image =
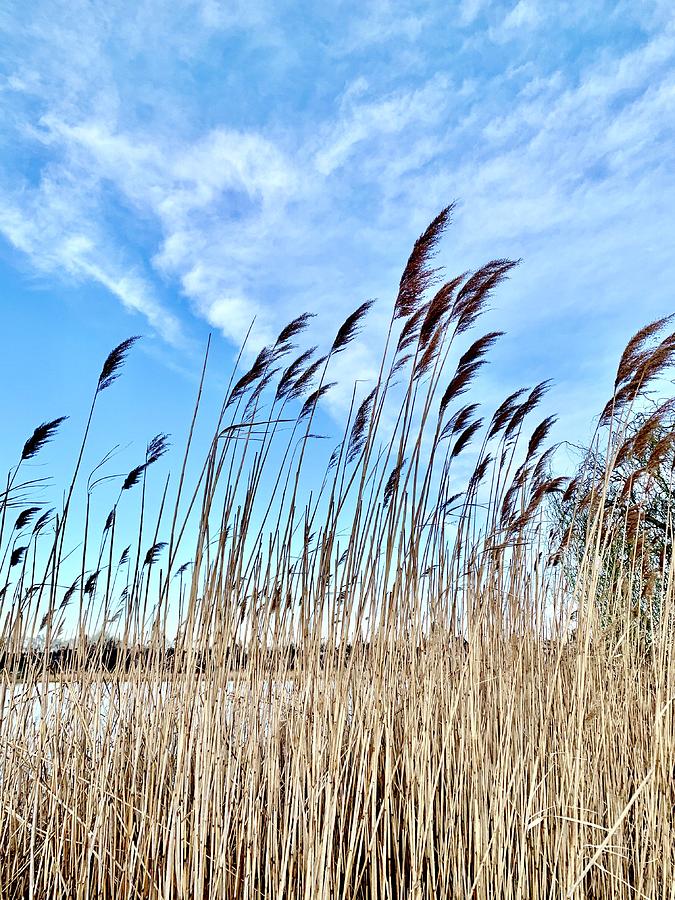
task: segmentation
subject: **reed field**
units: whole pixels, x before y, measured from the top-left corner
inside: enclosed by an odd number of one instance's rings
[[[452,209],[442,211],[413,246],[395,298],[378,377],[354,401],[339,435],[325,441],[315,412],[332,390],[332,365],[365,326],[370,303],[361,305],[322,349],[305,347],[309,314],[298,316],[246,369],[239,360],[206,447],[196,439],[209,367],[208,349],[192,419],[173,441],[179,467],[166,482],[167,435],[152,437],[139,464],[118,480],[111,508],[100,515],[87,448],[91,430],[110,427],[100,409],[135,348],[133,337],[113,350],[92,379],[92,406],[73,460],[72,481],[58,487],[59,506],[52,510],[36,499],[35,459],[48,467],[50,450],[63,438],[62,419],[40,424],[28,438],[4,431],[4,441],[16,441],[16,461],[0,490],[0,899],[255,898],[348,900],[352,898],[675,898],[674,592],[670,501],[675,452],[670,367],[675,360],[675,339],[665,319],[641,328],[622,355],[589,451],[573,478],[556,474],[556,449],[548,439],[554,420],[537,413],[548,382],[518,390],[491,408],[480,401],[480,372],[500,334],[482,329],[484,311],[515,263],[499,259],[447,281],[434,260]]]

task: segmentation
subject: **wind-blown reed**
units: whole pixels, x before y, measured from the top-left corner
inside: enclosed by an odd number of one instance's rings
[[[466,344],[492,293],[515,265],[501,258],[446,282],[431,264],[453,208],[448,206],[419,238],[404,269],[376,381],[350,410],[340,439],[317,478],[317,409],[330,387],[331,360],[355,339],[372,304],[358,306],[320,356],[296,346],[312,321],[308,313],[294,319],[241,376],[234,372],[201,464],[195,462],[194,436],[208,360],[207,355],[174,495],[166,480],[157,509],[147,508],[146,479],[155,478],[170,441],[163,433],[149,441],[144,460],[120,478],[118,498],[96,531],[90,498],[101,473],[89,477],[83,533],[70,534],[70,516],[99,395],[117,379],[136,338],[120,343],[103,365],[62,509],[41,512],[22,467],[58,436],[63,417],[39,426],[25,443],[0,495],[2,634],[0,649],[0,900],[12,898],[447,898],[675,897],[673,599],[670,516],[659,575],[660,611],[647,644],[637,639],[629,600],[610,635],[598,615],[598,585],[632,599],[643,588],[645,547],[639,543],[641,507],[601,503],[624,454],[648,447],[653,427],[637,434],[629,428],[644,392],[674,359],[675,335],[658,340],[667,318],[639,331],[626,349],[595,440],[608,442],[603,469],[573,481],[552,475],[551,415],[528,427],[549,383],[514,392],[494,410],[462,402],[501,333],[490,331]],[[570,582],[571,530],[550,519],[550,498],[555,496],[585,529]],[[119,507],[137,498],[138,532],[119,534]],[[627,549],[620,567],[606,565],[618,541]],[[666,449],[656,442],[649,458],[662,459]],[[75,630],[72,642],[62,642],[67,621]]]

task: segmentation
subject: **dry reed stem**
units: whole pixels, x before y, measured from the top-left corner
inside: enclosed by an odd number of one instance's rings
[[[2,604],[0,664],[0,899],[325,898],[671,898],[675,874],[673,564],[667,548],[655,579],[641,506],[606,502],[614,465],[569,482],[552,474],[553,448],[545,446],[554,418],[546,417],[523,442],[525,423],[549,385],[513,392],[484,423],[477,402],[454,409],[499,334],[491,331],[463,351],[456,346],[514,263],[498,259],[425,297],[438,272],[429,266],[452,207],[439,214],[415,245],[399,288],[377,383],[351,411],[319,485],[302,469],[333,356],[354,339],[370,304],[363,304],[346,320],[323,357],[313,348],[280,365],[311,318],[306,313],[291,322],[242,376],[233,375],[201,467],[190,485],[188,464],[206,370],[205,362],[169,524],[164,524],[168,477],[157,510],[148,509],[145,490],[168,446],[163,433],[149,442],[144,463],[129,471],[97,535],[87,496],[85,536],[73,569],[68,514],[99,394],[116,380],[133,339],[118,346],[103,366],[64,506],[49,535],[52,510],[42,514],[16,476],[19,465],[43,450],[63,419],[41,425],[26,443],[0,501],[12,533],[0,529]],[[648,346],[667,319],[637,333],[619,366],[611,425],[621,444],[642,381],[662,372],[673,355],[670,340]],[[574,528],[553,542],[546,502],[555,493],[584,525],[584,543],[573,583],[564,574]],[[660,615],[647,646],[635,639],[631,602],[658,593]],[[138,501],[137,534],[120,535],[119,503]],[[458,458],[481,432],[484,436],[463,482],[455,476]],[[70,647],[57,640],[76,595],[78,628]],[[613,631],[601,629],[599,608],[609,597],[620,612]],[[668,455],[671,444],[660,438],[648,452],[651,475]],[[645,451],[669,405],[629,445]],[[394,422],[384,426],[392,395],[400,400]],[[166,631],[171,615],[179,619],[175,640]],[[457,357],[449,387],[446,368]],[[392,374],[408,378],[395,389]]]

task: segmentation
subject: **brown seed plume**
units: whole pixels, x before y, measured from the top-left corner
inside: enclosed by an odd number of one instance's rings
[[[193,561],[187,561],[180,566],[175,573],[174,578],[177,578],[181,576],[186,572],[189,567],[193,565]]]
[[[505,430],[505,436],[507,439],[519,429],[525,419],[538,405],[550,386],[551,382],[549,379],[538,384],[533,388],[528,397],[523,403],[518,405],[513,413]]]
[[[484,356],[504,332],[491,332],[476,340],[460,358],[454,376],[441,399],[439,415],[443,415],[447,407],[452,400],[466,391],[474,375],[486,362]]]
[[[316,314],[303,313],[285,326],[280,333],[274,345],[277,350],[284,347],[284,351],[291,349],[290,342],[299,334],[308,327],[309,323]]]
[[[335,354],[342,351],[356,336],[363,319],[375,302],[370,300],[363,303],[352,313],[347,318],[339,329],[333,343],[331,350],[331,354]]]
[[[146,464],[151,465],[158,461],[170,448],[169,439],[169,435],[164,433],[160,433],[153,438],[148,444],[146,450]]]
[[[305,370],[294,382],[287,393],[288,398],[292,400],[301,398],[311,385],[318,371],[325,362],[328,357],[322,356],[309,365]]]
[[[623,503],[628,497],[632,493],[633,489],[638,482],[647,471],[647,468],[639,468],[629,474],[626,478],[618,497],[618,502]]]
[[[508,274],[519,262],[505,259],[497,259],[489,262],[470,276],[458,294],[451,313],[450,320],[456,322],[456,333],[461,334],[467,331],[472,326],[483,311],[490,296],[494,289],[506,278]]]
[[[503,332],[498,331],[491,332],[477,339],[460,358],[459,363],[459,367],[471,364],[476,360],[484,356],[492,347],[499,337],[503,336]]]
[[[528,444],[526,458],[530,459],[536,454],[541,445],[545,440],[556,421],[556,416],[548,416],[535,428]]]
[[[461,431],[469,422],[475,411],[479,408],[479,404],[476,403],[463,406],[453,414],[445,425],[440,436],[441,440],[449,436],[453,436]]]
[[[262,377],[273,359],[273,351],[268,347],[263,347],[250,369],[238,380],[232,389],[226,404],[226,409],[244,394],[249,387]]]
[[[439,411],[439,416],[442,417],[447,407],[451,401],[465,393],[468,389],[473,378],[476,373],[484,363],[484,360],[478,360],[462,369],[457,369],[453,377],[441,399]]]
[[[394,466],[386,483],[383,496],[384,507],[386,508],[389,504],[398,486],[401,473],[406,461],[404,458],[401,462]]]
[[[90,596],[94,593],[100,572],[100,570],[96,570],[86,580],[83,592],[85,595]]]
[[[33,535],[39,534],[52,516],[54,512],[54,508],[50,508],[43,513],[36,521],[33,528]]]
[[[553,445],[547,449],[544,453],[542,453],[536,464],[532,473],[532,481],[535,486],[539,486],[544,480],[548,473],[548,466],[553,455],[558,448],[559,445]]]
[[[480,428],[483,422],[482,418],[470,423],[470,424],[462,431],[453,447],[451,455],[451,459],[453,459],[461,453],[469,443]]]
[[[155,564],[161,553],[168,544],[165,542],[157,542],[149,548],[146,554],[143,565],[146,566],[151,566]]]
[[[420,347],[425,348],[435,331],[438,324],[449,311],[457,288],[467,273],[463,274],[444,284],[429,303],[420,329],[419,338]]]
[[[121,489],[123,491],[128,490],[139,482],[141,476],[147,467],[145,463],[132,469],[126,477]]]
[[[14,526],[14,530],[16,531],[20,530],[29,524],[35,516],[40,510],[41,507],[37,506],[32,506],[21,511],[17,517]]]
[[[316,351],[316,345],[300,354],[283,372],[278,384],[275,396],[275,401],[285,398],[291,389],[294,381],[300,372],[309,362]]]
[[[440,506],[439,510],[442,515],[448,515],[452,511],[457,500],[463,496],[464,496],[464,492],[459,492],[452,495],[446,500]]]
[[[443,327],[442,325],[437,328],[418,362],[415,369],[414,378],[417,379],[422,378],[429,370],[432,366],[436,358],[440,348],[443,334]]]
[[[365,444],[366,430],[377,388],[374,388],[362,402],[356,414],[349,438],[346,459],[348,463],[353,462],[359,455]]]
[[[387,383],[391,383],[396,375],[403,369],[412,358],[412,354],[407,354],[396,360],[396,361],[387,377]]]
[[[118,562],[118,568],[126,564],[129,558],[130,549],[131,549],[129,544],[123,551]]]
[[[615,417],[621,414],[641,393],[645,393],[650,383],[662,375],[675,361],[675,334],[670,334],[656,346],[649,349],[637,351],[632,355],[632,361],[625,367],[624,380],[606,405],[600,417],[600,425],[606,425]]]
[[[66,608],[73,596],[77,588],[80,581],[80,576],[78,575],[70,586],[65,592],[59,607],[62,610]]]
[[[634,375],[636,368],[643,359],[642,352],[647,341],[656,334],[673,319],[673,314],[659,319],[643,327],[628,342],[620,360],[615,381],[615,388]]]
[[[663,416],[673,404],[673,400],[661,405],[653,414],[648,417],[634,436],[632,442],[632,451],[636,457],[641,458],[649,447],[651,443],[656,443],[655,439],[659,432],[659,427],[662,422]]]
[[[274,367],[266,372],[266,373],[260,380],[252,392],[244,410],[244,418],[248,417],[256,408],[259,399],[273,379],[276,374],[280,371],[280,367]]]
[[[523,486],[514,481],[509,487],[504,496],[501,507],[500,516],[500,525],[503,527],[508,521],[513,519],[517,497]]]
[[[14,548],[11,554],[10,559],[10,569],[17,565],[23,560],[25,553],[27,549],[27,546],[20,546]]]
[[[657,471],[663,463],[664,459],[671,450],[675,441],[675,432],[671,432],[660,439],[655,445],[652,450],[646,465],[647,470],[651,472]]]
[[[43,423],[36,428],[30,438],[25,442],[21,456],[21,460],[24,461],[31,459],[43,448],[45,444],[51,440],[59,427],[68,417],[62,416],[52,421]]]
[[[572,479],[571,479],[565,491],[562,496],[562,503],[568,503],[572,500],[576,493],[579,486],[579,480],[578,476]]]
[[[497,435],[507,424],[516,409],[516,401],[525,393],[526,388],[521,388],[510,395],[502,402],[495,412],[491,421],[491,426],[487,438],[491,439]]]
[[[401,330],[398,340],[396,354],[403,352],[413,345],[417,339],[418,341],[422,321],[429,310],[427,305],[423,306],[407,319]]]
[[[532,518],[534,514],[540,506],[542,501],[547,494],[559,493],[563,491],[568,479],[564,477],[555,477],[547,480],[537,486],[534,490],[526,509],[522,514],[511,521],[510,528],[516,531],[522,529]]]
[[[312,393],[306,400],[304,403],[297,421],[301,421],[306,417],[310,415],[314,410],[319,401],[337,382],[333,382],[323,385]]]
[[[492,455],[489,453],[479,461],[470,478],[469,483],[469,491],[472,492],[481,484],[493,459]]]
[[[140,338],[139,336],[133,336],[123,341],[115,348],[111,352],[106,359],[100,374],[97,387],[97,393],[107,389],[119,376],[122,367],[125,361],[127,353]]]
[[[455,203],[448,206],[440,212],[416,241],[406,265],[400,281],[398,293],[394,309],[395,318],[407,317],[413,315],[418,309],[424,293],[432,282],[437,271],[428,265],[435,254],[436,247],[445,229],[449,223]]]

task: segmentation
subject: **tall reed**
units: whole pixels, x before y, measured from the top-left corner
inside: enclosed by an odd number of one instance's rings
[[[330,389],[332,360],[358,338],[371,304],[357,308],[322,350],[296,346],[311,323],[308,313],[293,320],[244,372],[234,372],[200,464],[194,437],[208,365],[207,353],[175,491],[160,473],[169,438],[161,433],[149,441],[144,458],[120,480],[117,499],[96,530],[97,508],[89,500],[102,471],[88,476],[82,535],[68,530],[101,392],[113,388],[135,338],[114,349],[102,367],[63,506],[56,513],[35,502],[24,464],[60,437],[61,418],[39,426],[26,442],[0,493],[1,679],[0,689],[0,898],[371,898],[674,897],[673,561],[667,548],[656,583],[661,613],[648,646],[633,639],[631,599],[642,591],[646,545],[640,542],[642,508],[607,502],[627,435],[639,443],[649,436],[629,430],[646,391],[674,360],[675,336],[660,337],[667,319],[639,331],[621,359],[613,395],[600,417],[596,442],[605,449],[603,468],[573,482],[552,474],[551,416],[531,422],[549,384],[517,390],[492,411],[465,399],[500,333],[470,335],[514,263],[500,259],[446,281],[432,262],[453,210],[448,206],[419,238],[403,271],[376,381],[354,399],[337,444],[318,474],[317,409]],[[597,599],[616,594],[618,628],[605,629]],[[120,504],[138,500],[136,533],[120,533]],[[564,535],[550,517],[549,498],[558,496],[569,514]],[[149,508],[148,479],[162,483],[157,509]],[[583,541],[572,544],[569,523],[583,523]]]

